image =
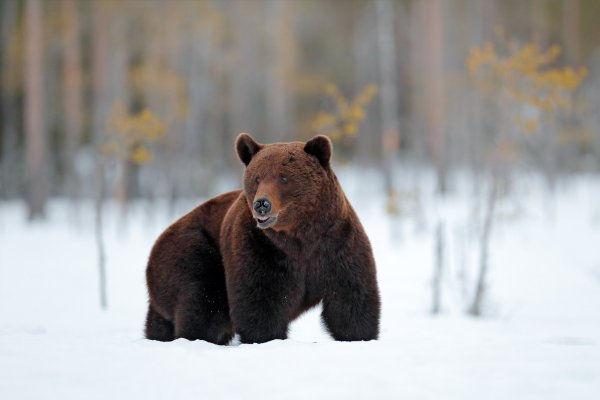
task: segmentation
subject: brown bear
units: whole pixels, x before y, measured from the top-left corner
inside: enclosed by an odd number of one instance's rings
[[[377,339],[379,331],[380,303],[375,264],[368,238],[355,212],[344,194],[330,163],[332,148],[330,140],[324,136],[318,136],[307,142],[260,144],[246,134],[240,134],[236,141],[237,154],[245,166],[243,189],[221,195],[205,202],[173,224],[159,237],[152,250],[146,272],[150,301],[145,333],[148,339],[167,341],[177,338],[198,339],[226,345],[237,332],[242,343],[257,343],[287,338],[289,323],[305,311],[321,302],[323,324],[335,340],[348,341]]]

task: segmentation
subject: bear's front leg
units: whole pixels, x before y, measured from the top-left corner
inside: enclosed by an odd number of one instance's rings
[[[291,306],[297,294],[292,274],[285,266],[263,258],[251,257],[242,261],[234,268],[228,280],[228,294],[230,305],[230,314],[235,330],[239,335],[242,343],[262,343],[277,339],[286,339],[287,337]]]
[[[341,255],[330,265],[325,294],[323,300],[322,320],[334,339],[338,341],[363,341],[377,339],[379,334],[380,304],[380,299],[376,276],[375,265],[371,254],[366,254],[362,257],[353,254],[349,257]]]

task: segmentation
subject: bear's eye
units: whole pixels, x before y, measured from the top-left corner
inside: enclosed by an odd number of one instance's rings
[[[285,176],[281,175],[280,177],[279,175],[279,181],[284,184],[288,182],[288,178]]]
[[[260,177],[256,176],[258,177],[255,177],[255,183],[258,183],[256,184],[260,183]]]

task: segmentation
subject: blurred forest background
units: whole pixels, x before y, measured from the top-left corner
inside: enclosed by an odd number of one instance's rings
[[[334,398],[491,398],[596,399],[600,384],[600,251],[600,0],[0,0],[0,376],[1,398],[117,398],[310,398],[316,396]],[[383,308],[380,342],[341,347],[331,343],[319,320],[320,305],[294,322],[289,341],[227,352],[201,344],[173,343],[171,349],[140,339],[148,302],[144,271],[151,245],[167,226],[206,198],[241,186],[242,166],[234,152],[234,138],[244,131],[263,143],[308,139],[320,133],[334,141],[334,168],[369,237],[376,261]],[[264,376],[277,383],[265,397]]]
[[[316,134],[327,134],[334,141],[337,163],[376,168],[383,178],[390,212],[397,212],[402,193],[394,174],[399,164],[434,170],[439,194],[451,190],[454,171],[468,171],[488,186],[492,201],[505,188],[509,175],[522,171],[540,171],[552,188],[560,178],[579,171],[600,173],[600,2],[593,0],[263,0],[164,1],[154,0],[0,0],[0,59],[1,67],[0,138],[0,199],[25,199],[30,219],[43,218],[48,199],[58,197],[73,200],[115,198],[124,206],[133,199],[176,199],[213,195],[220,177],[241,171],[232,146],[238,132],[249,132],[262,142],[305,140]]]

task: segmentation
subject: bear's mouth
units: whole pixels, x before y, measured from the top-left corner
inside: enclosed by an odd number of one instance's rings
[[[255,217],[255,218],[257,222],[257,227],[261,229],[266,229],[274,225],[277,221],[277,216],[270,216],[266,217]]]

